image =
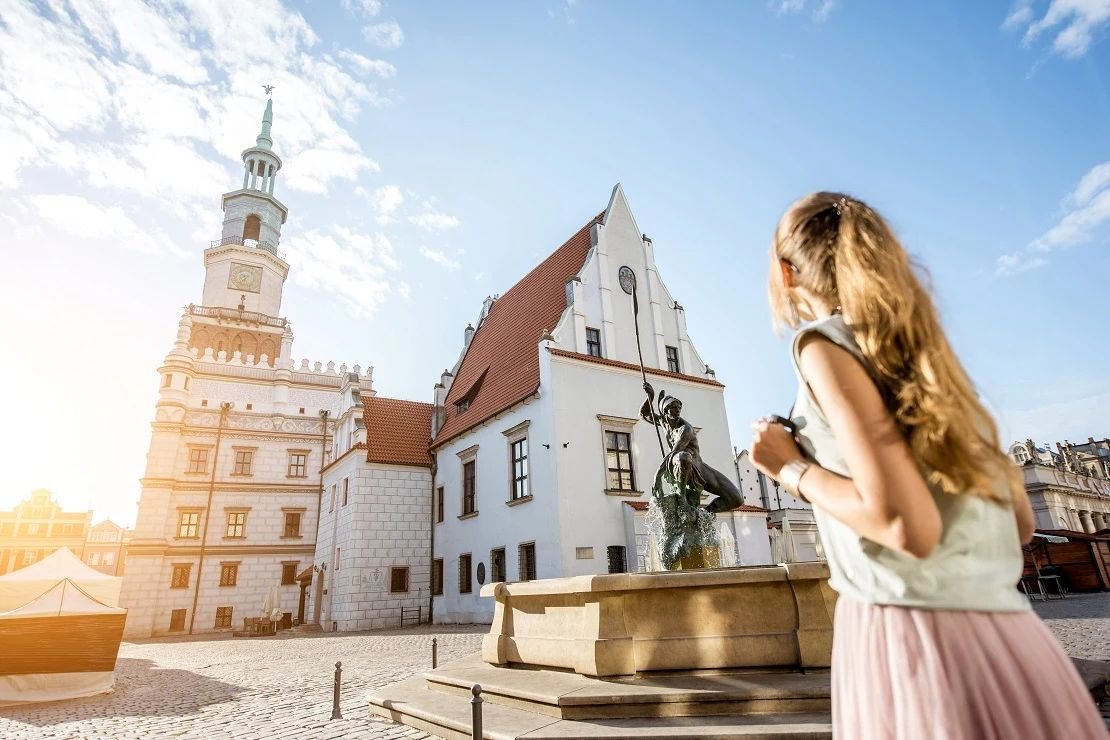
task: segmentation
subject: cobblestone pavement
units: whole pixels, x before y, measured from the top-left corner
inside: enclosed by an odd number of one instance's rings
[[[163,639],[123,644],[118,655],[115,692],[85,699],[0,709],[0,739],[15,740],[34,738],[92,738],[110,740],[140,738],[317,740],[339,737],[382,740],[429,738],[428,734],[371,717],[365,697],[369,689],[402,680],[430,666],[431,640],[438,637],[439,661],[447,662],[477,651],[488,626],[439,626],[363,633],[286,635],[267,638]],[[331,721],[334,662],[343,662],[341,707],[344,719]]]
[[[418,628],[341,635],[315,634],[261,638],[164,639],[122,644],[117,665],[117,687],[113,693],[87,699],[0,709],[0,739],[13,740],[36,738],[92,738],[110,740],[138,738],[317,740],[343,737],[382,740],[429,738],[425,733],[372,718],[364,698],[368,690],[409,677],[430,665],[431,638],[438,637],[441,663],[478,651],[486,626],[425,626]],[[1110,593],[1073,595],[1065,600],[1034,603],[1036,610],[1073,657],[1110,661]],[[334,662],[343,661],[342,710],[345,719],[330,721]]]
[[[1110,661],[1110,592],[1085,594],[1073,594],[1062,600],[1033,601],[1035,610],[1050,628],[1063,645],[1068,654],[1072,657]]]

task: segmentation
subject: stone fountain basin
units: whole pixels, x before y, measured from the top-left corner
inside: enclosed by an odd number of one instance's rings
[[[590,677],[628,676],[651,671],[698,671],[746,668],[824,668],[830,665],[835,594],[827,584],[829,570],[823,562],[684,571],[616,574],[485,585],[480,595],[495,598],[495,613],[490,632],[483,640],[481,659],[492,665],[523,665],[568,669]]]

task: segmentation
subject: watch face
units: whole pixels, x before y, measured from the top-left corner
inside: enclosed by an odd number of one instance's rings
[[[228,287],[237,290],[242,290],[256,293],[260,292],[262,273],[262,268],[259,266],[254,266],[237,263],[232,263],[230,273]]]

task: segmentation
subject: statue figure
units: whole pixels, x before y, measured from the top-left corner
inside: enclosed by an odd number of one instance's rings
[[[730,480],[702,460],[696,433],[691,424],[681,417],[682,403],[678,398],[660,393],[657,410],[654,388],[645,381],[643,387],[648,397],[640,409],[640,417],[664,431],[669,449],[665,453],[656,474],[652,491],[653,503],[660,511],[662,531],[658,533],[661,563],[668,570],[672,570],[699,548],[704,551],[718,548],[712,514],[735,509],[743,503],[742,494]],[[717,497],[702,509],[700,503],[703,490]]]

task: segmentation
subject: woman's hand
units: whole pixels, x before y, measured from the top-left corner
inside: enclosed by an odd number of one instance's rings
[[[782,425],[770,422],[764,417],[753,423],[753,436],[750,453],[751,462],[761,471],[776,480],[783,465],[792,460],[804,457],[792,435]]]

